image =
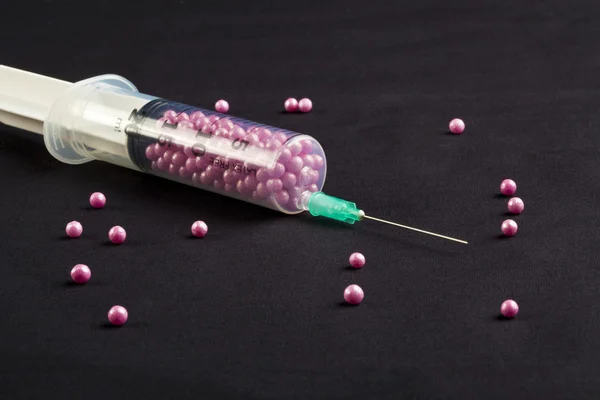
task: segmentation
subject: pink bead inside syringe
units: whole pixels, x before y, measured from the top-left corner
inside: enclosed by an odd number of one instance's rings
[[[298,203],[299,196],[305,191],[316,192],[322,189],[326,173],[326,160],[320,144],[310,136],[272,127],[210,111],[168,101],[157,99],[132,112],[126,131],[128,138],[128,148],[131,158],[139,168],[147,172],[232,197],[288,213],[297,213],[303,210]]]

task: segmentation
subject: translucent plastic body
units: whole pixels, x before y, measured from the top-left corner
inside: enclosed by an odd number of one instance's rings
[[[326,173],[326,161],[321,145],[309,136],[150,96],[139,93],[131,83],[120,77],[105,76],[76,84],[57,100],[44,123],[45,142],[50,153],[63,162],[75,164],[97,159],[160,176],[224,195],[292,214],[306,210],[299,200],[301,195],[320,191],[324,184]]]

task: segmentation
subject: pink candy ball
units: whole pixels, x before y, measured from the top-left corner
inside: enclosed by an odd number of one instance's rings
[[[449,123],[449,129],[452,133],[457,134],[461,134],[464,130],[465,128],[465,124],[463,120],[456,118]]]
[[[290,197],[288,192],[286,192],[288,191],[284,189],[280,191],[275,193],[275,198],[277,202],[281,205],[285,205],[289,200]]]
[[[508,219],[502,222],[501,229],[502,233],[507,236],[513,236],[517,233],[518,229],[518,225],[515,221],[511,219]]]
[[[311,112],[313,105],[311,100],[307,98],[304,98],[300,100],[298,104],[298,110],[303,113]]]
[[[519,307],[517,303],[513,300],[510,300],[510,299],[503,302],[500,310],[502,315],[507,318],[511,318],[515,317],[518,313],[519,311]]]
[[[69,222],[66,226],[66,233],[69,237],[74,238],[81,236],[83,229],[82,224],[77,221],[71,221],[73,222]]]
[[[516,192],[517,188],[516,182],[510,179],[506,179],[501,182],[500,189],[501,193],[508,196],[512,195]]]
[[[298,101],[294,98],[288,98],[284,103],[284,107],[287,112],[293,112],[297,111],[299,105]]]
[[[301,157],[297,156],[293,156],[286,164],[286,167],[285,165],[287,171],[295,173],[300,172],[303,167],[303,161]]]
[[[275,178],[279,178],[284,174],[286,170],[284,165],[281,163],[277,162],[271,167],[267,169],[267,173],[268,172],[270,177]]]
[[[192,234],[197,237],[203,237],[207,234],[208,228],[207,224],[205,222],[198,220],[200,221],[195,221],[192,226],[191,229]]]
[[[121,244],[125,241],[126,237],[126,233],[125,229],[120,226],[115,226],[110,229],[108,234],[109,240],[113,243],[117,244]]]
[[[128,319],[128,314],[127,310],[123,307],[119,305],[115,305],[109,310],[108,315],[108,319],[110,323],[116,326],[120,326],[125,324]]]
[[[105,195],[99,192],[94,192],[90,197],[90,205],[94,208],[98,208],[96,209],[102,208],[104,207],[106,203],[106,199]]]
[[[302,150],[302,144],[296,141],[297,142],[290,143],[287,147],[291,154],[291,156],[297,156]],[[290,161],[291,159],[293,157],[290,157]]]
[[[361,268],[365,265],[366,261],[364,255],[358,252],[357,252],[350,254],[349,261],[350,265],[355,268]]]
[[[296,184],[297,180],[297,176],[294,174],[289,172],[285,172],[281,178],[282,183],[284,188],[288,189],[294,187]]]
[[[283,182],[279,179],[269,179],[266,183],[266,187],[269,192],[273,193],[281,191],[283,188]]]
[[[218,100],[215,104],[215,110],[220,113],[227,113],[229,110],[229,105],[227,101],[220,99],[222,100]]]
[[[509,200],[507,205],[509,212],[513,213],[514,214],[521,214],[524,209],[524,202],[518,197],[514,197]]]
[[[91,271],[88,266],[87,266],[83,264],[76,264],[72,269],[70,273],[72,280],[77,283],[82,284],[88,282],[91,276]]]
[[[344,299],[347,303],[352,304],[354,305],[359,304],[363,301],[364,297],[364,293],[362,289],[358,285],[352,284],[345,289],[344,294]]]

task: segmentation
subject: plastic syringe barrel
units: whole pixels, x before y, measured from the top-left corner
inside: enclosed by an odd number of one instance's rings
[[[112,75],[109,80],[93,79],[74,84],[54,101],[44,121],[43,131],[46,148],[56,158],[64,163],[78,164],[94,160],[99,160],[159,176],[290,214],[302,212],[305,208],[297,201],[303,193],[320,191],[326,178],[326,160],[321,145],[310,136],[142,94],[128,80]]]

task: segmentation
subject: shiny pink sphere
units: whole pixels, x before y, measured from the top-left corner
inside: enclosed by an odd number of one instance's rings
[[[126,237],[126,233],[125,229],[120,226],[115,226],[110,229],[108,234],[109,240],[113,243],[117,244],[121,244],[125,241]]]
[[[511,318],[515,317],[518,313],[519,311],[519,307],[517,303],[513,300],[510,300],[510,299],[503,302],[500,310],[502,315],[507,318]]]
[[[82,284],[88,282],[91,277],[91,271],[88,266],[87,266],[83,264],[76,264],[72,269],[70,273],[72,280],[77,283]]]
[[[310,112],[312,109],[313,105],[311,100],[307,98],[304,98],[300,100],[298,104],[298,108],[300,112],[305,113]]]
[[[94,208],[102,208],[104,207],[106,203],[106,199],[105,195],[99,192],[94,192],[90,197],[90,205]]]
[[[208,228],[207,224],[205,222],[198,220],[200,221],[195,221],[192,226],[191,229],[192,234],[197,237],[203,237],[207,234]]]
[[[298,110],[299,103],[298,102],[295,98],[288,98],[284,103],[284,107],[287,112],[294,112]]]
[[[507,205],[509,212],[513,213],[514,214],[521,214],[524,209],[524,202],[518,197],[514,197],[509,200]]]
[[[507,236],[513,236],[517,233],[518,229],[518,225],[515,221],[511,219],[508,219],[502,222],[501,229],[502,233]]]
[[[215,110],[220,113],[227,113],[229,110],[229,105],[227,101],[220,99],[222,100],[218,100],[215,104]]]
[[[67,224],[65,229],[66,233],[69,237],[74,238],[81,236],[83,229],[82,224],[77,221],[72,221]]]
[[[516,192],[517,188],[516,182],[511,179],[506,179],[501,182],[500,189],[501,193],[508,196],[512,195]]]
[[[123,307],[119,305],[115,305],[109,310],[108,315],[108,319],[110,323],[116,326],[120,326],[125,324],[128,319],[128,311]]]
[[[352,304],[354,305],[359,304],[363,301],[364,297],[364,293],[362,289],[358,285],[352,284],[345,289],[344,294],[344,299],[347,303]]]
[[[357,252],[350,254],[349,261],[350,265],[355,268],[361,268],[365,265],[366,261],[364,255],[358,252]]]
[[[463,120],[456,118],[452,120],[451,120],[449,124],[449,129],[452,133],[456,134],[460,134],[464,131],[465,127],[465,124]]]

